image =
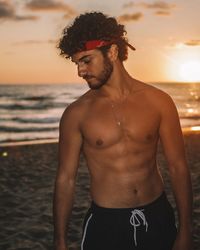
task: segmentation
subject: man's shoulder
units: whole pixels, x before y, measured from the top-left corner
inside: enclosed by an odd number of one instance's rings
[[[142,97],[142,98],[146,99],[150,103],[155,106],[157,110],[165,109],[166,107],[173,106],[175,105],[173,100],[171,96],[167,93],[156,86],[142,82],[138,82],[138,91],[139,93],[141,89]]]
[[[80,118],[84,113],[87,108],[87,105],[88,107],[91,100],[91,95],[90,90],[89,90],[77,99],[68,105],[65,109],[62,115],[61,119],[71,119]]]
[[[169,94],[162,90],[156,87],[151,85],[147,93],[148,97],[149,98],[151,102],[157,110],[158,112],[164,116],[169,112],[175,111],[177,109],[173,99]]]
[[[157,102],[167,103],[172,101],[172,97],[167,93],[159,88],[151,84],[149,84],[141,82],[141,85],[144,90],[145,95],[153,100],[155,100]]]

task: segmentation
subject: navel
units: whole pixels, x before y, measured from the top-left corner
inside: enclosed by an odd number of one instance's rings
[[[152,138],[152,135],[150,134],[149,133],[146,137],[146,138],[149,142]]]

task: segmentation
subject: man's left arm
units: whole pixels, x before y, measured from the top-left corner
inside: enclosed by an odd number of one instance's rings
[[[164,95],[162,99],[161,112],[161,119],[159,131],[161,141],[167,161],[174,195],[178,212],[178,217],[179,221],[177,238],[174,245],[173,250],[192,250],[192,198],[192,187],[189,169],[186,160],[183,137],[180,124],[178,113],[173,101],[168,95]]]

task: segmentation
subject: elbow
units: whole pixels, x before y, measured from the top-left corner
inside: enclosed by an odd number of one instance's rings
[[[56,178],[55,183],[56,186],[69,186],[67,187],[71,186],[73,187],[75,185],[76,179],[73,177],[67,175],[63,176],[58,175]]]

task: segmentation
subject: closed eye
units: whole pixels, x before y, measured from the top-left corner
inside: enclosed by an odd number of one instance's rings
[[[73,61],[75,64],[81,66],[79,65],[88,64],[91,62],[91,57],[87,55],[82,57],[77,61]]]
[[[81,62],[87,64],[89,64],[91,61],[92,60],[88,57],[86,57],[82,59],[81,58]]]

